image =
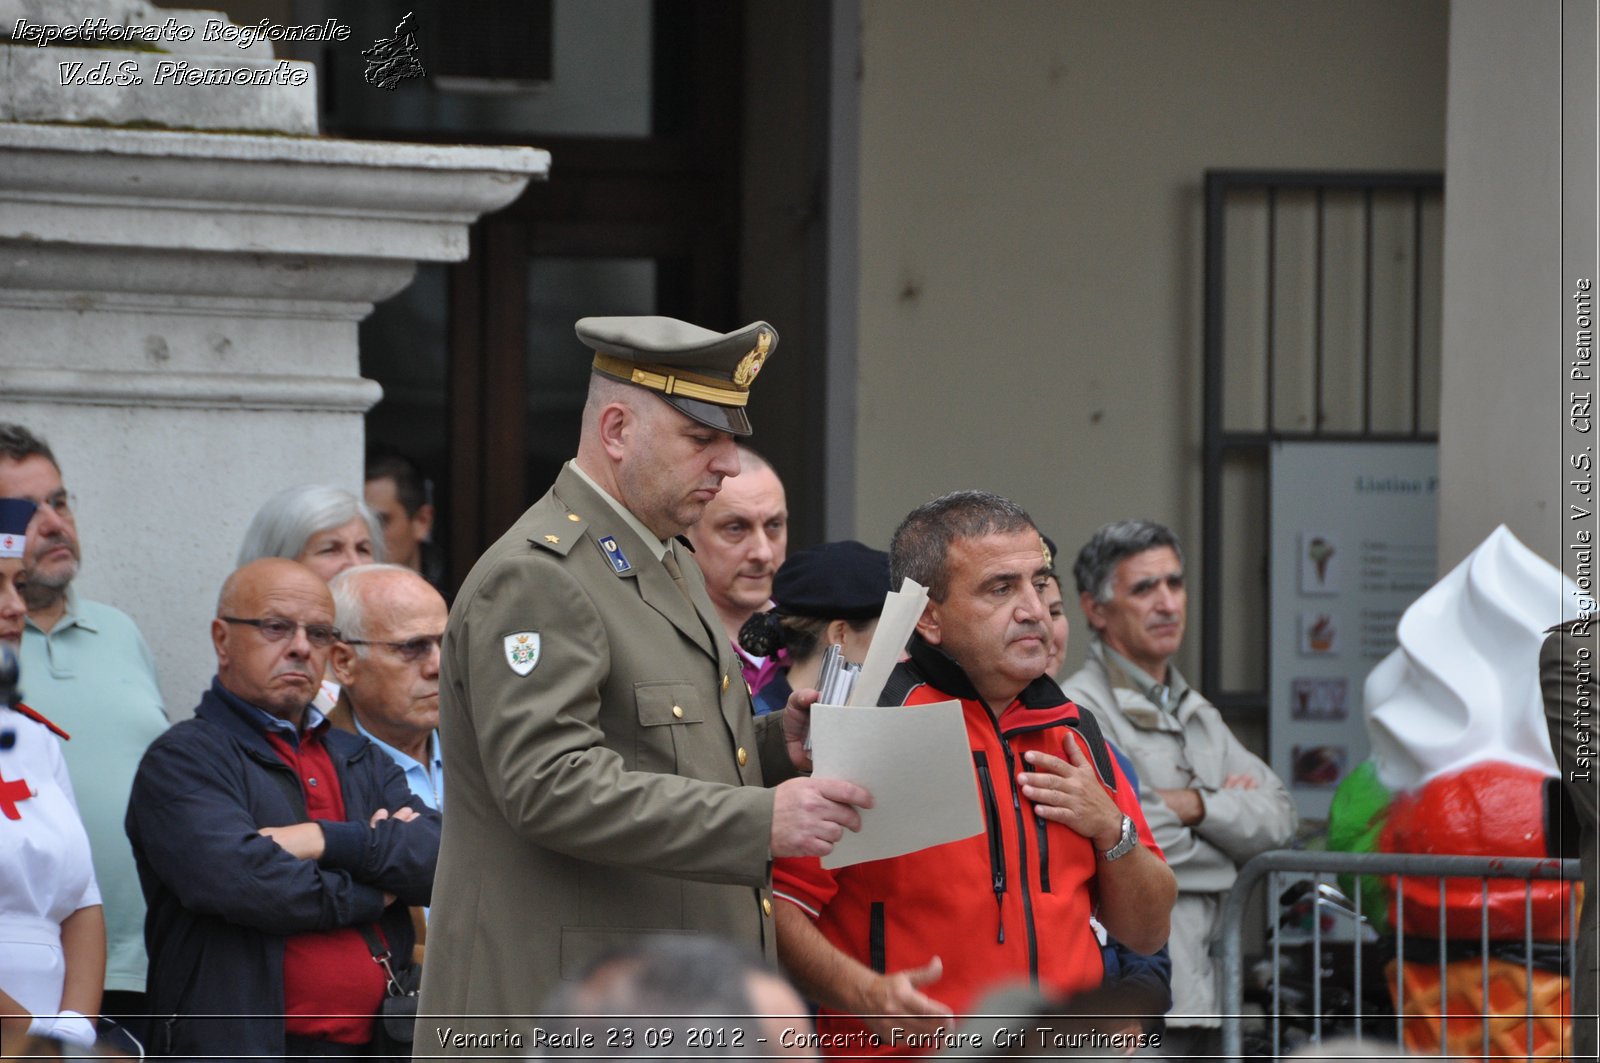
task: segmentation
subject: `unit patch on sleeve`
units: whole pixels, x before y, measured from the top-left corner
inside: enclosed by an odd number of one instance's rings
[[[537,665],[540,655],[541,641],[538,632],[519,632],[505,636],[503,644],[506,658],[511,669],[519,676],[527,676]]]

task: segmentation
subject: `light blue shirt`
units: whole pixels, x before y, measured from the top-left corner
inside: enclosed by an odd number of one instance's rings
[[[21,684],[24,701],[73,736],[60,745],[89,840],[104,907],[108,947],[105,989],[143,993],[147,964],[143,938],[145,905],[124,823],[134,774],[148,745],[168,728],[152,654],[132,618],[109,605],[82,599],[68,591],[66,612],[47,634],[28,620],[21,644]]]
[[[362,725],[352,711],[351,716],[359,733],[373,743],[402,769],[409,788],[431,809],[442,812],[444,787],[443,780],[443,763],[437,730],[431,734],[429,740],[429,758],[431,765],[426,765],[376,737]]]

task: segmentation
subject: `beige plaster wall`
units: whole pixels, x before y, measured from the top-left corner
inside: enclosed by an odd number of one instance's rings
[[[1490,0],[1457,0],[1452,6],[1450,54],[1443,343],[1445,348],[1441,397],[1440,570],[1454,566],[1501,523],[1553,565],[1570,564],[1574,529],[1594,527],[1592,516],[1575,524],[1562,496],[1570,477],[1579,478],[1567,460],[1594,442],[1568,430],[1573,391],[1593,400],[1592,362],[1585,383],[1570,382],[1575,326],[1574,294],[1578,277],[1594,280],[1594,135],[1595,4],[1543,0],[1512,6]],[[1551,585],[1550,622],[1561,614],[1560,587]],[[1593,499],[1567,491],[1569,501],[1594,511]],[[1573,124],[1563,129],[1563,95]]]
[[[880,545],[909,508],[946,490],[981,486],[1019,499],[1069,555],[1106,520],[1142,514],[1174,525],[1199,556],[1203,178],[1206,168],[1442,169],[1444,161],[1447,8],[1443,0],[1155,0],[1115,3],[1093,0],[868,0],[863,16],[856,533]],[[1193,627],[1179,664],[1196,672],[1199,641]],[[1082,618],[1075,614],[1071,665],[1082,657]]]

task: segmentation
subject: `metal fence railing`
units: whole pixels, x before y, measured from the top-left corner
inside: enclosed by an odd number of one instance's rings
[[[1459,1056],[1465,1051],[1483,1058],[1534,1057],[1536,1027],[1545,1038],[1550,1015],[1539,1016],[1529,991],[1522,1005],[1491,978],[1491,952],[1496,977],[1522,967],[1524,989],[1532,986],[1546,964],[1538,952],[1569,955],[1577,924],[1576,889],[1567,890],[1555,923],[1565,941],[1549,943],[1549,919],[1541,919],[1541,939],[1535,937],[1535,892],[1543,910],[1550,907],[1548,880],[1580,881],[1578,860],[1278,850],[1258,855],[1244,866],[1223,905],[1216,948],[1222,968],[1222,1058],[1234,1061],[1267,1053],[1276,1059],[1295,1046],[1288,1035],[1315,1042],[1337,1035],[1392,1044],[1406,1053],[1406,1030],[1436,1035],[1440,1055]],[[1260,970],[1266,985],[1256,987],[1262,1015],[1247,1047],[1244,1011],[1246,974],[1241,936],[1252,893],[1265,884],[1268,940]],[[1377,934],[1362,906],[1365,879],[1393,880],[1392,928]],[[1475,962],[1482,975],[1466,996],[1481,1006],[1451,1013],[1448,986]],[[1408,920],[1404,905],[1434,907],[1432,879],[1437,879],[1437,928],[1419,929],[1416,911]],[[1309,905],[1309,928],[1287,927],[1286,911]],[[1408,1001],[1406,978],[1413,977],[1412,991],[1439,989],[1429,1001]],[[1333,884],[1339,875],[1355,875],[1356,885],[1346,899]],[[1507,935],[1504,923],[1520,913],[1520,935]],[[1506,897],[1521,882],[1521,912]],[[1479,882],[1477,893],[1461,894],[1463,880]],[[1477,934],[1465,933],[1464,920],[1477,922]]]

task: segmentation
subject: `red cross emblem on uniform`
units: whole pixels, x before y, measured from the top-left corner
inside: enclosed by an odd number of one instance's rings
[[[0,814],[11,820],[21,820],[21,814],[18,808],[19,803],[32,797],[32,789],[24,779],[7,780],[0,776]]]

